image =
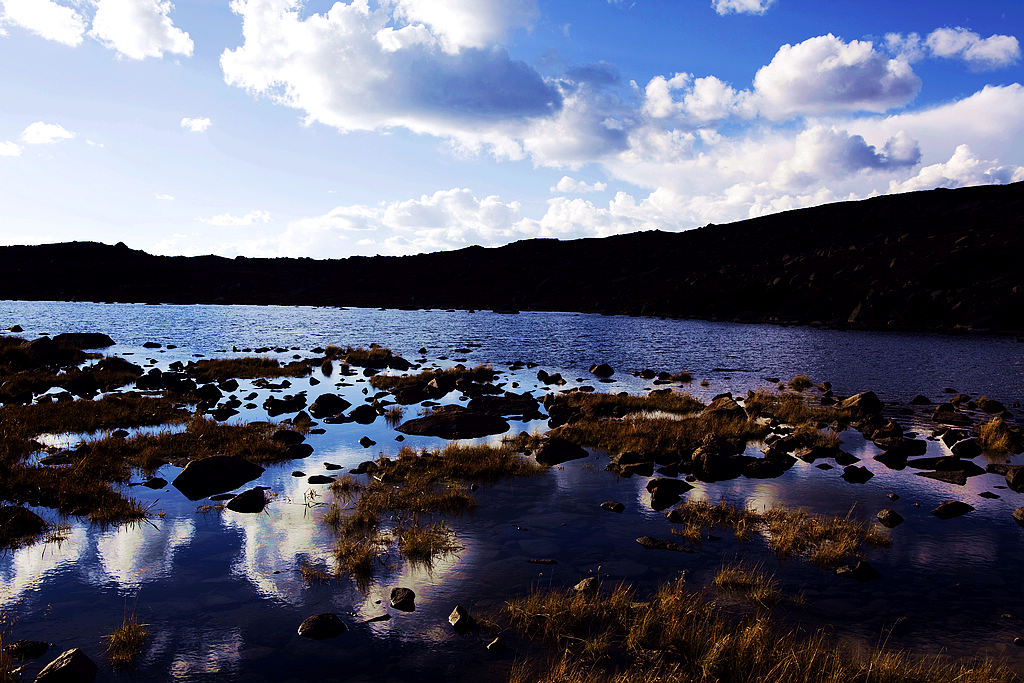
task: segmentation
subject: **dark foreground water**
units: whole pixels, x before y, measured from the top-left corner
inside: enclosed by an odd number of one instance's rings
[[[839,474],[799,462],[780,478],[699,484],[687,496],[761,507],[782,504],[870,520],[882,507],[894,507],[907,521],[891,532],[892,547],[871,550],[868,557],[884,578],[863,584],[832,575],[800,559],[779,561],[758,538],[741,544],[727,532],[690,554],[645,550],[634,542],[641,535],[669,537],[669,523],[649,507],[644,478],[620,479],[603,470],[608,457],[600,451],[536,477],[481,487],[477,511],[448,520],[464,549],[426,570],[388,557],[373,586],[360,587],[344,576],[323,585],[307,585],[296,569],[302,563],[332,569],[332,536],[320,522],[330,493],[291,473],[322,474],[327,461],[349,467],[380,454],[394,455],[400,446],[442,446],[443,440],[411,436],[401,445],[382,418],[372,425],[339,424],[307,439],[316,451],[310,458],[270,467],[259,482],[278,496],[263,515],[200,511],[173,487],[153,492],[138,486],[131,493],[164,514],[150,524],[103,530],[76,522],[63,544],[38,545],[0,556],[0,605],[9,637],[52,641],[56,652],[79,646],[102,665],[101,677],[113,680],[439,680],[502,679],[516,656],[516,648],[497,658],[485,652],[481,636],[452,634],[445,618],[457,602],[478,614],[501,610],[504,599],[538,586],[565,586],[592,572],[633,583],[642,593],[684,571],[694,587],[705,585],[721,565],[741,558],[775,572],[785,591],[805,595],[805,604],[783,610],[794,625],[831,626],[838,638],[959,655],[999,655],[1024,672],[1024,650],[1010,643],[1024,632],[1024,532],[1009,516],[1024,496],[1005,489],[999,475],[972,477],[964,488],[894,471],[870,459],[878,450],[854,431],[843,434],[843,446],[877,475],[863,486],[846,483]],[[799,372],[832,382],[838,394],[874,389],[906,425],[927,425],[927,411],[903,414],[916,393],[939,400],[945,387],[996,398],[1013,407],[1024,398],[1024,344],[1004,338],[875,333],[553,313],[507,315],[479,312],[349,310],[279,307],[105,305],[43,302],[0,302],[0,329],[19,323],[29,339],[42,332],[103,331],[119,343],[105,352],[163,368],[175,360],[232,356],[231,347],[289,347],[274,358],[309,357],[313,346],[380,343],[413,360],[422,346],[429,366],[526,361],[603,390],[640,392],[652,385],[627,374],[631,369],[688,370],[711,385],[688,387],[697,397],[767,385],[765,377],[788,378]],[[126,610],[134,610],[153,633],[135,671],[112,671],[104,664],[102,637],[119,625]],[[343,615],[351,631],[331,641],[316,642],[297,637],[296,628],[304,617],[326,610]],[[297,378],[288,393],[304,388],[311,402],[320,392],[334,391],[359,404],[366,382],[339,387],[316,371],[317,387]],[[928,514],[935,504],[953,498],[969,502],[977,510],[945,523]],[[417,610],[409,615],[388,609],[387,595],[398,584],[417,591]],[[615,383],[599,384],[586,369],[602,360],[616,367]],[[541,395],[535,369],[501,376]],[[622,515],[603,512],[597,505],[612,498],[627,504]],[[544,422],[512,422],[512,431],[544,429]],[[177,344],[174,350],[142,349],[145,341]],[[928,455],[946,454],[940,443],[930,441]],[[357,444],[364,434],[378,443],[367,450]],[[178,470],[168,465],[158,474],[171,481]],[[266,419],[256,409],[234,419]],[[557,560],[555,565],[530,564],[536,557]],[[392,620],[365,623],[388,612]],[[255,389],[242,381],[239,396]]]

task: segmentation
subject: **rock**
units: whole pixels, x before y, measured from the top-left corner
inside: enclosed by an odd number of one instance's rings
[[[53,337],[53,341],[60,345],[72,348],[81,349],[91,349],[106,348],[114,345],[116,343],[108,335],[101,333],[62,333]]]
[[[467,610],[460,605],[456,605],[448,618],[449,623],[456,631],[463,632],[470,630],[475,626],[475,622]]]
[[[967,481],[967,476],[965,472],[961,471],[929,471],[924,472],[917,472],[916,475],[919,476],[962,486],[966,485]]]
[[[695,552],[691,547],[666,539],[660,539],[648,536],[643,536],[636,539],[636,542],[645,548],[650,549],[668,550],[673,551],[691,553]]]
[[[470,410],[496,416],[520,416],[528,420],[542,417],[539,408],[539,401],[528,392],[521,394],[507,392],[502,396],[483,396],[472,399],[467,406]]]
[[[866,467],[850,465],[844,468],[842,476],[843,479],[851,483],[861,484],[866,482],[874,476]]]
[[[560,373],[549,374],[543,370],[539,370],[537,374],[538,380],[547,385],[563,385],[566,383]]]
[[[505,644],[503,639],[499,636],[496,636],[486,647],[487,650],[496,654],[503,652],[505,648]]]
[[[259,513],[263,511],[267,502],[265,491],[262,487],[255,487],[237,495],[227,502],[226,507],[229,510],[241,513]]]
[[[142,486],[155,490],[164,488],[167,486],[168,482],[164,479],[160,477],[151,477],[141,483]]]
[[[1005,473],[1005,478],[1007,486],[1012,490],[1019,493],[1024,492],[1024,466],[1008,466]]]
[[[1020,526],[1024,527],[1024,507],[1017,507],[1012,514],[1013,518]]]
[[[583,579],[573,586],[573,591],[580,593],[585,593],[590,594],[598,592],[600,585],[598,578],[592,576]]]
[[[287,413],[296,413],[304,409],[307,404],[305,393],[301,392],[300,393],[279,398],[272,396],[268,397],[263,403],[263,407],[271,417]]]
[[[95,663],[79,649],[75,648],[64,652],[44,667],[35,678],[36,683],[92,683],[96,678],[98,670]]]
[[[359,443],[362,447],[367,448],[372,447],[370,446],[376,445],[376,442],[366,436],[360,437]]]
[[[507,432],[510,425],[502,418],[482,413],[458,406],[441,406],[429,415],[407,421],[397,427],[397,431],[412,435],[434,436],[449,439],[475,438]]]
[[[312,475],[307,479],[307,483],[315,485],[324,484],[329,484],[335,480],[335,477],[326,475]]]
[[[362,404],[353,409],[348,415],[349,419],[357,423],[366,425],[371,424],[379,417],[379,413],[373,406],[366,404]]]
[[[621,502],[613,501],[604,501],[600,507],[605,510],[613,512],[620,513],[624,511],[625,507]]]
[[[836,570],[837,576],[843,576],[860,581],[867,581],[871,579],[880,577],[882,575],[867,562],[862,560],[854,564],[841,567]]]
[[[931,405],[931,400],[926,397],[922,395],[917,395],[910,401],[910,405]]]
[[[568,440],[558,437],[548,437],[537,452],[536,459],[539,464],[547,466],[554,466],[572,460],[588,457],[588,451]]]
[[[982,449],[978,441],[974,437],[969,437],[956,442],[950,447],[951,452],[955,457],[960,458],[970,459],[982,454]]]
[[[693,488],[692,486],[684,481],[676,479],[653,479],[647,483],[646,489],[651,493],[651,506],[655,511],[659,511],[669,507],[679,501],[681,494]]]
[[[950,428],[944,431],[940,439],[947,448],[951,448],[958,441],[968,438],[971,435],[966,430]]]
[[[299,444],[295,444],[287,448],[287,454],[290,459],[299,459],[307,457],[315,451],[310,444],[301,443]]]
[[[349,408],[352,404],[348,401],[333,393],[326,393],[319,396],[309,407],[309,411],[312,416],[317,418],[332,417],[336,417]]]
[[[49,644],[42,641],[20,640],[11,644],[6,648],[7,652],[12,658],[20,660],[35,659],[44,655],[49,649]]]
[[[236,456],[211,456],[189,462],[184,469],[172,482],[173,486],[193,501],[215,494],[233,490],[257,478],[264,472],[263,468]]]
[[[278,429],[271,437],[272,441],[288,446],[296,445],[301,443],[306,439],[303,435],[293,430],[287,429]]]
[[[977,408],[984,412],[991,414],[998,414],[1003,413],[1006,409],[1004,405],[1000,402],[983,396],[977,400]],[[59,340],[60,335],[55,338],[55,342]]]
[[[942,503],[932,510],[932,514],[943,520],[947,520],[967,513],[976,509],[970,505],[960,501],[954,500],[950,500]]]
[[[319,640],[331,638],[338,636],[348,630],[343,621],[335,613],[321,613],[307,618],[302,622],[298,628],[298,635],[309,638]]]
[[[952,405],[953,404],[945,403],[939,405],[931,418],[936,422],[953,425],[958,425],[965,426],[970,424],[970,418],[962,413],[958,413]]]
[[[46,530],[47,526],[46,522],[32,511],[20,506],[0,506],[0,548],[11,547],[19,544],[24,541],[32,539]]]
[[[877,516],[879,522],[888,528],[892,528],[902,523],[904,520],[901,515],[891,508],[878,511]]]
[[[604,378],[611,377],[614,373],[613,367],[606,363],[592,365],[590,368],[591,373],[598,377]]]
[[[150,341],[146,341],[142,346],[147,349],[152,349],[161,348],[161,344],[156,342]]]
[[[745,419],[747,417],[746,412],[731,396],[723,395],[714,399],[702,412],[702,414],[729,417],[733,417]]]
[[[392,608],[406,612],[412,612],[415,608],[415,592],[411,589],[404,587],[397,587],[392,589],[390,596],[390,603]]]
[[[874,392],[868,391],[852,396],[840,402],[839,408],[856,418],[865,418],[880,414],[882,409],[882,403]]]

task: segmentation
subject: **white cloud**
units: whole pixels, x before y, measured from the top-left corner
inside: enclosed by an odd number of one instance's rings
[[[0,19],[0,23],[6,23],[20,26],[44,38],[70,46],[79,46],[82,42],[86,27],[86,19],[71,7],[57,3],[53,0],[0,0],[4,12]]]
[[[174,6],[167,0],[97,0],[97,7],[90,35],[109,48],[116,50],[121,56],[138,60],[152,57],[161,58],[166,52],[190,57],[193,52],[193,42],[188,34],[175,26],[169,15]]]
[[[180,123],[181,127],[191,132],[203,132],[210,128],[212,121],[206,117],[183,117]]]
[[[389,5],[371,8],[367,2],[335,3],[327,13],[302,17],[298,0],[232,0],[231,8],[242,17],[243,45],[223,52],[220,63],[227,83],[305,112],[307,122],[319,122],[343,130],[383,130],[398,127],[455,140],[462,149],[496,148],[503,155],[515,155],[517,145],[508,141],[526,128],[530,120],[559,111],[561,93],[525,63],[513,60],[500,48],[463,47],[456,53],[444,52],[445,41],[476,42],[476,38],[454,35],[451,26],[436,15],[430,35],[415,27],[405,34]],[[498,2],[448,3],[444,7],[504,13]],[[402,11],[430,12],[429,6],[412,3]]]
[[[754,79],[754,88],[759,101],[760,113],[773,119],[784,119],[795,115],[861,111],[882,112],[905,105],[915,97],[921,86],[920,80],[906,61],[890,58],[875,50],[871,42],[854,40],[848,43],[830,34],[806,40],[796,45],[783,45],[769,64],[759,69]]]
[[[960,144],[948,161],[923,167],[918,174],[901,182],[894,180],[890,183],[889,192],[904,192],[940,188],[953,188],[969,186],[993,184],[1004,184],[1012,182],[1024,181],[1024,166],[1014,165],[1005,165],[995,161],[984,161],[977,158],[967,144]]]
[[[69,131],[59,124],[50,124],[38,121],[31,124],[22,132],[21,137],[22,142],[26,144],[52,144],[64,140],[73,139],[76,133]]]
[[[0,157],[11,157],[20,156],[22,149],[20,145],[10,141],[0,142]]]
[[[984,39],[978,34],[963,27],[941,28],[934,31],[926,37],[925,44],[934,56],[949,58],[961,58],[973,67],[981,69],[1002,67],[1010,65],[1018,61],[1020,57],[1020,46],[1016,37],[996,34]]]
[[[418,22],[426,25],[439,37],[446,51],[457,52],[463,48],[483,48],[503,41],[511,30],[532,26],[539,15],[535,0],[397,0],[397,13],[411,22]]]
[[[734,13],[763,14],[774,4],[775,0],[712,0],[712,6],[718,14],[723,15]]]
[[[157,200],[166,201],[172,201],[176,198],[172,195],[164,193],[158,193],[154,196]]]
[[[835,179],[841,179],[865,170],[877,170],[892,169],[917,165],[920,159],[920,151],[916,142],[901,134],[888,140],[881,150],[868,144],[861,135],[850,135],[847,131],[818,125],[805,130],[797,135],[793,156],[779,164],[773,172],[771,180],[775,187],[789,189],[801,189]]]
[[[551,193],[571,194],[575,194],[597,192],[604,192],[607,188],[607,184],[599,181],[591,184],[573,178],[569,176],[563,176],[556,185],[550,188]]]
[[[200,218],[199,221],[212,225],[222,227],[232,227],[249,226],[260,223],[268,223],[272,220],[269,212],[262,210],[254,210],[246,214],[238,216],[228,213],[220,214],[207,218]]]

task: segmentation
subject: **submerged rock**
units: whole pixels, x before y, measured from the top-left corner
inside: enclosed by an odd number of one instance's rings
[[[549,437],[537,452],[536,459],[539,464],[547,466],[554,466],[572,460],[588,457],[588,453],[585,449],[566,439],[558,437]]]
[[[409,420],[397,427],[397,431],[412,435],[435,436],[448,439],[474,438],[503,433],[509,430],[509,424],[502,418],[482,413],[458,406],[442,406],[429,415]]]
[[[877,517],[880,523],[888,528],[892,528],[900,524],[904,521],[903,517],[893,509],[889,508],[881,510],[877,513]]]
[[[623,503],[616,501],[605,501],[599,506],[604,510],[612,512],[620,513],[624,511],[625,507]]]
[[[34,659],[41,657],[48,651],[50,646],[47,642],[26,640],[20,640],[11,644],[6,648],[9,655],[13,658],[21,660]]]
[[[974,510],[974,507],[961,501],[950,500],[942,503],[932,510],[932,514],[943,520],[947,520],[967,513]]]
[[[348,630],[343,621],[335,613],[321,613],[307,618],[302,622],[298,628],[298,635],[309,638],[318,640],[336,637]]]
[[[835,573],[839,576],[843,576],[864,582],[881,576],[881,574],[872,566],[867,562],[862,560],[852,565],[848,565],[838,568]]]
[[[262,467],[236,456],[211,456],[189,462],[181,473],[173,480],[172,485],[191,500],[197,500],[215,494],[233,490],[259,477],[265,471]]]
[[[264,488],[260,487],[255,487],[233,497],[226,505],[227,509],[235,512],[244,513],[259,513],[263,511],[267,502],[267,498]]]
[[[851,483],[861,484],[866,482],[874,476],[868,469],[862,466],[857,466],[851,465],[844,468],[842,478]]]
[[[96,678],[98,670],[97,665],[79,649],[75,648],[64,652],[44,667],[35,678],[36,683],[92,683]]]

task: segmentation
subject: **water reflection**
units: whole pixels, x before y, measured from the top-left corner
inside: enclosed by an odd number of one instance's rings
[[[190,542],[196,531],[195,522],[190,519],[175,518],[170,520],[160,520],[156,522],[125,525],[101,534],[96,543],[96,550],[104,576],[100,581],[113,580],[123,589],[135,591],[144,583],[166,578],[172,571],[175,553]]]
[[[0,555],[0,607],[7,608],[22,599],[28,592],[40,590],[46,581],[61,572],[75,567],[81,558],[85,555],[89,545],[89,534],[87,528],[77,527],[69,530],[66,539],[58,543],[50,543],[38,544],[12,551],[5,557]]]

